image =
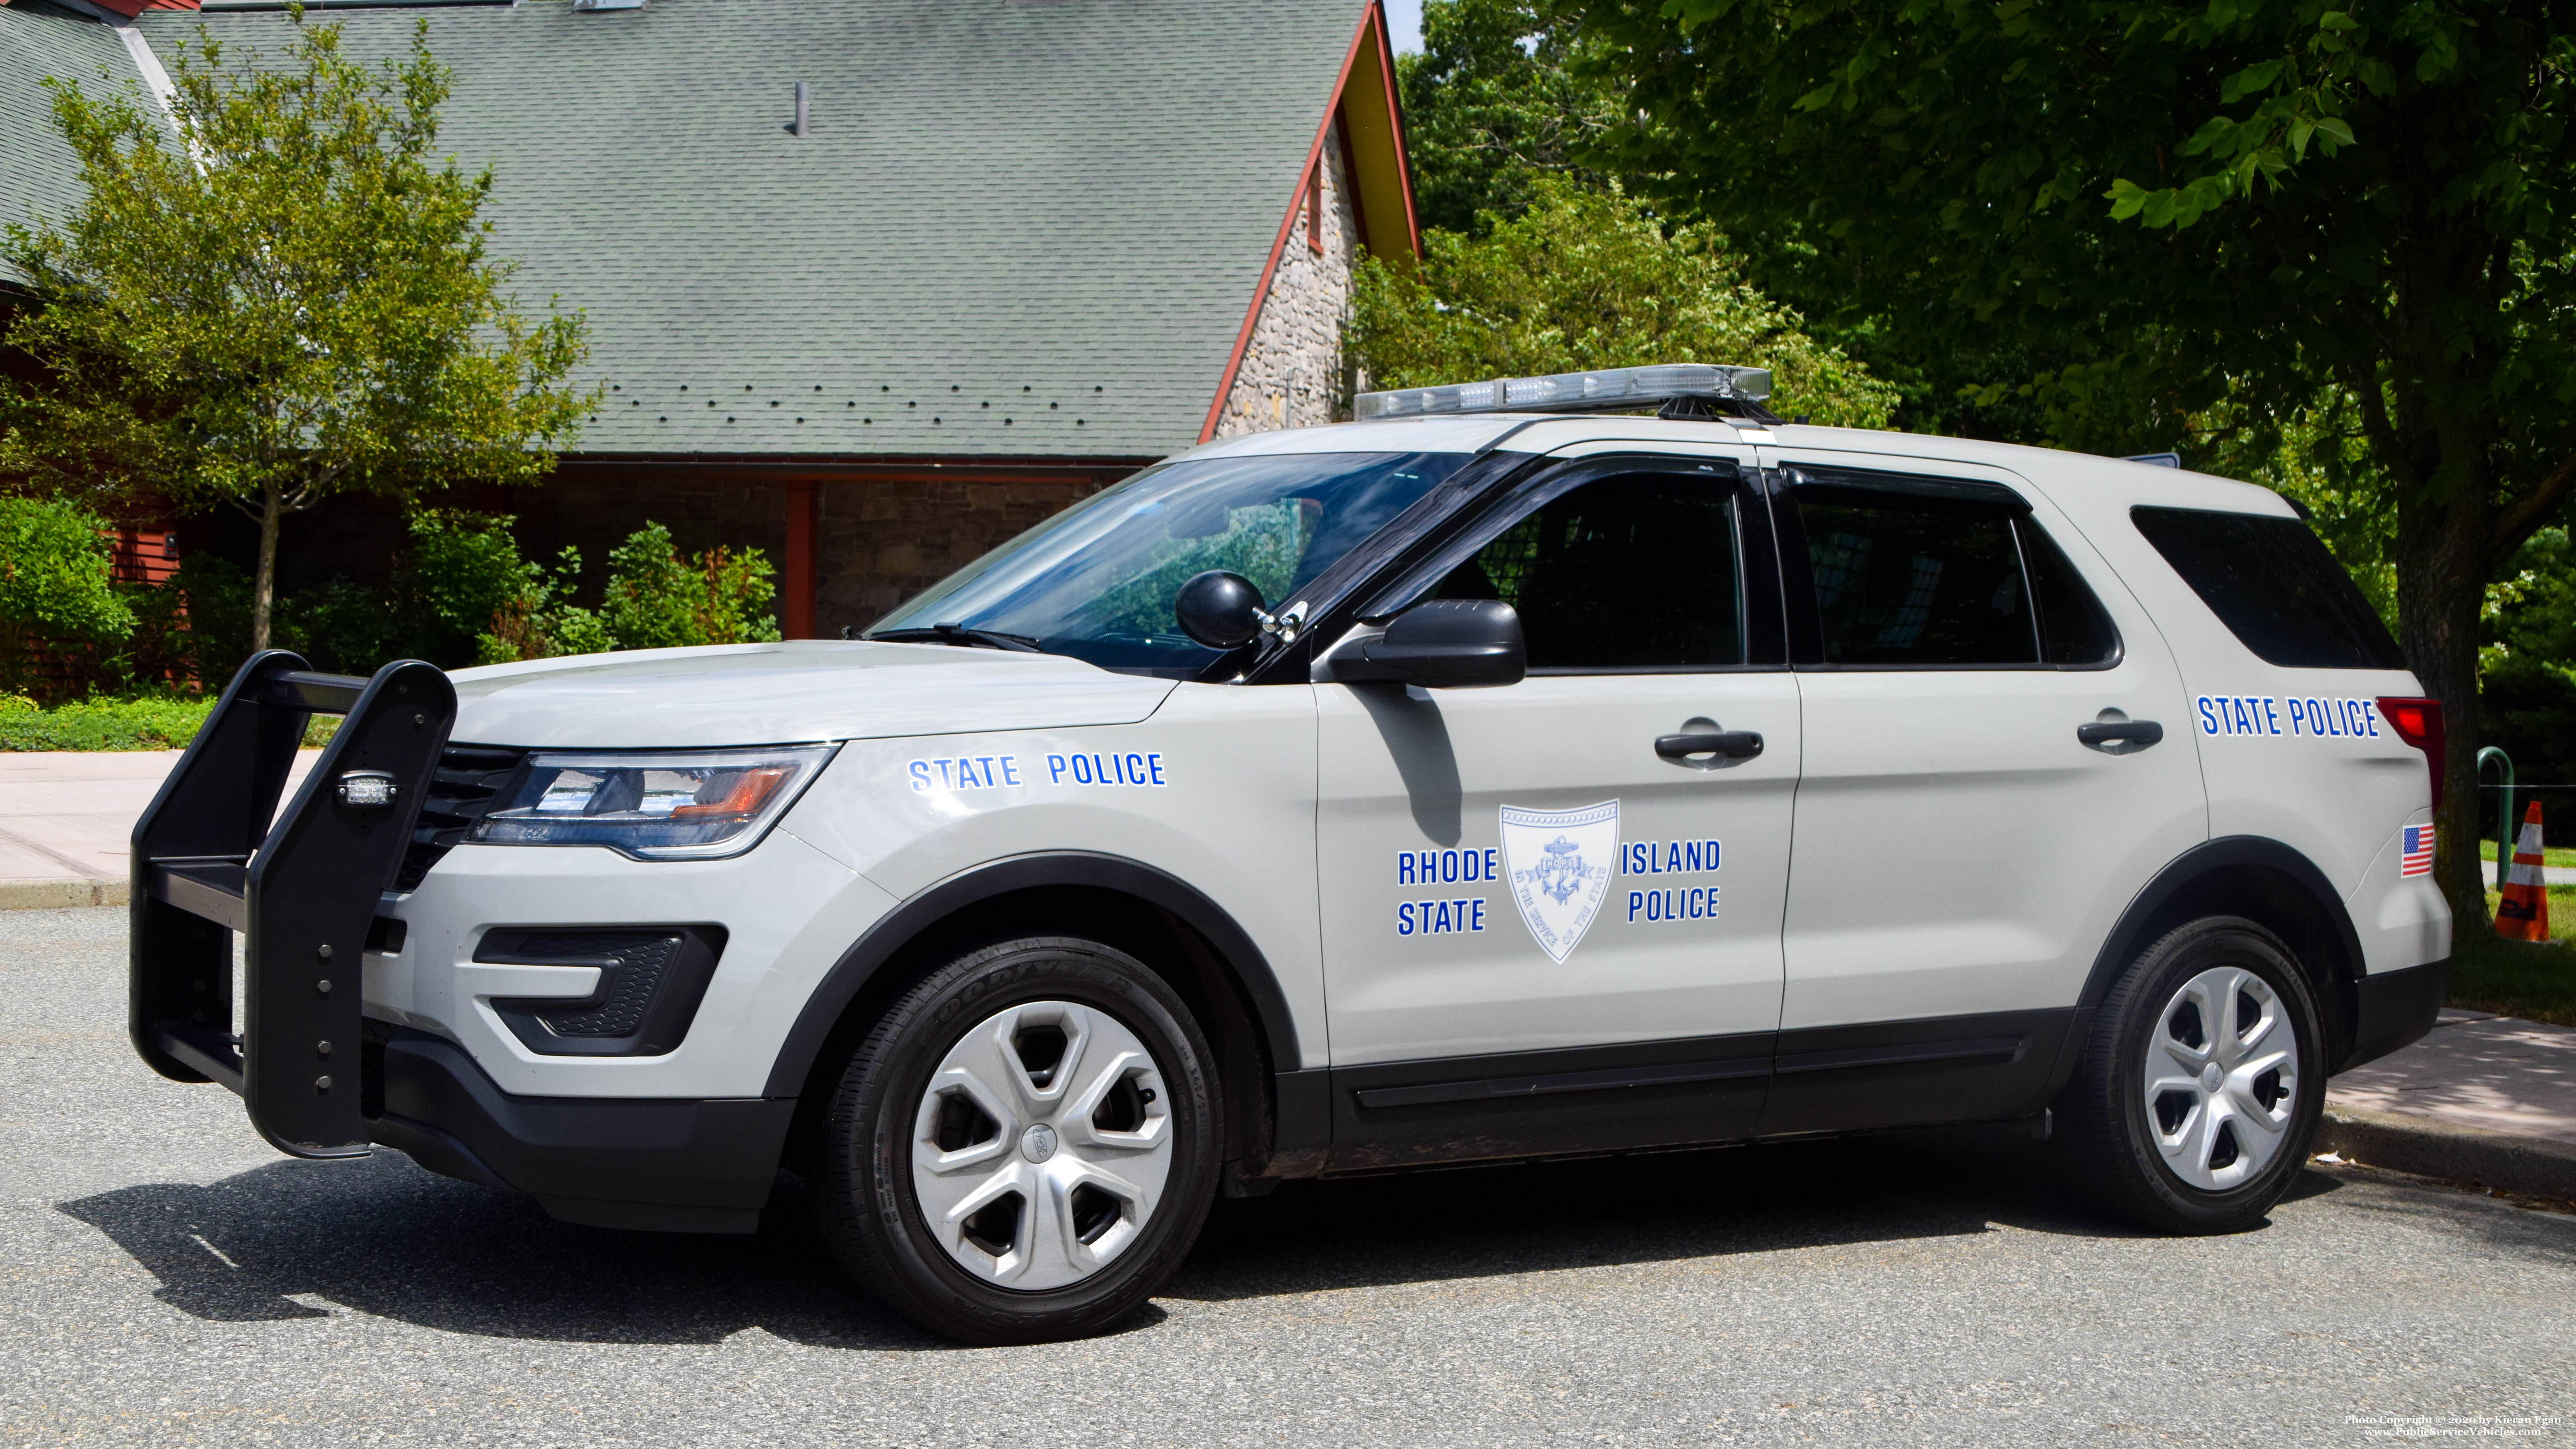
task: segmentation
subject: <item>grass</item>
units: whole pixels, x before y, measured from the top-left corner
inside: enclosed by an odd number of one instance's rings
[[[20,696],[0,695],[0,751],[154,751],[181,748],[190,742],[215,705],[215,697],[160,693],[124,698],[93,698],[42,709]],[[316,715],[303,743],[310,747],[325,743],[338,723],[338,717]]]
[[[2576,866],[2576,847],[2546,847],[2543,852],[2545,865],[2563,867]],[[2495,843],[2491,836],[2481,840],[2480,859],[2491,864],[2496,858]]]
[[[2576,945],[2563,940],[2546,944],[2512,941],[2479,930],[2454,950],[2447,992],[2447,1005],[2576,1028]],[[2552,928],[2561,931],[2576,930],[2576,886],[2548,890]],[[2496,896],[2488,893],[2490,916]]]

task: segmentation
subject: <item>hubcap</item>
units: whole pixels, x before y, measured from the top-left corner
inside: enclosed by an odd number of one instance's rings
[[[2143,1068],[2143,1093],[2148,1127],[2166,1164],[2188,1185],[2210,1191],[2232,1190],[2261,1172],[2285,1147],[2298,1096],[2298,1045],[2278,995],[2257,975],[2236,967],[2217,967],[2194,976],[2173,995],[2157,1022]]]
[[[1164,1082],[1150,1053],[1131,1030],[1108,1013],[1077,1003],[1049,1001],[1011,1007],[974,1026],[942,1058],[919,1105],[913,1139],[913,1183],[926,1223],[954,1262],[985,1281],[1026,1292],[1074,1285],[1099,1271],[1134,1244],[1155,1209],[1170,1173],[1172,1131]]]

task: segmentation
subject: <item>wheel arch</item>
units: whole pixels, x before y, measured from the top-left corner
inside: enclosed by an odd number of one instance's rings
[[[2078,1032],[2124,968],[2161,934],[2188,920],[2214,915],[2240,916],[2263,925],[2281,937],[2310,977],[2323,1010],[2329,1061],[2340,1063],[2352,1048],[2365,958],[2357,932],[2338,892],[2312,860],[2284,843],[2264,837],[2238,836],[2209,840],[2177,857],[2138,893],[2101,946],[2078,1001]],[[2071,1069],[2074,1052],[2062,1053],[2061,1074]]]
[[[1203,1019],[1225,1095],[1227,1159],[1266,1159],[1275,1138],[1277,1074],[1297,1072],[1302,1060],[1294,1017],[1274,972],[1261,950],[1225,910],[1186,882],[1153,866],[1102,852],[1048,851],[990,861],[943,879],[896,905],[846,950],[809,997],[774,1061],[763,1095],[820,1101],[813,1078],[834,1060],[837,1039],[864,1028],[873,1004],[955,949],[1028,931],[1086,931],[1137,957],[1163,977]]]

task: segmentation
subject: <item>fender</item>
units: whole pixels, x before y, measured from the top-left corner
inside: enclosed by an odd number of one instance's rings
[[[2053,1099],[2071,1075],[2093,1013],[2121,971],[2150,943],[2150,934],[2173,923],[2172,908],[2188,893],[2203,888],[2216,897],[2210,904],[2224,910],[2238,898],[2293,892],[2328,928],[2324,946],[2331,978],[2324,996],[2330,1062],[2343,1058],[2357,1012],[2357,980],[2364,957],[2358,936],[2340,896],[2323,872],[2303,854],[2275,839],[2233,835],[2206,841],[2175,858],[2138,893],[2103,942],[2076,1004],[2046,1097]]]
[[[1223,909],[1190,885],[1162,870],[1127,858],[1092,852],[1051,851],[1004,858],[970,868],[921,890],[879,919],[834,965],[810,997],[780,1049],[763,1092],[769,1098],[796,1098],[828,1037],[869,979],[891,958],[933,924],[979,901],[1034,887],[1078,886],[1106,889],[1132,896],[1171,912],[1203,936],[1247,991],[1277,1072],[1295,1072],[1302,1062],[1294,1020],[1273,970],[1252,940]]]

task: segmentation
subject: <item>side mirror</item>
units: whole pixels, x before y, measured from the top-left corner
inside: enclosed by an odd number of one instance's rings
[[[1213,649],[1234,650],[1259,637],[1265,615],[1262,593],[1244,576],[1224,570],[1211,570],[1194,575],[1183,584],[1175,598],[1174,613],[1180,628],[1193,640]]]
[[[1349,639],[1329,651],[1317,676],[1341,682],[1390,681],[1435,688],[1495,687],[1519,683],[1526,675],[1526,647],[1521,622],[1512,606],[1496,600],[1435,600],[1422,602],[1392,618],[1380,636]]]

